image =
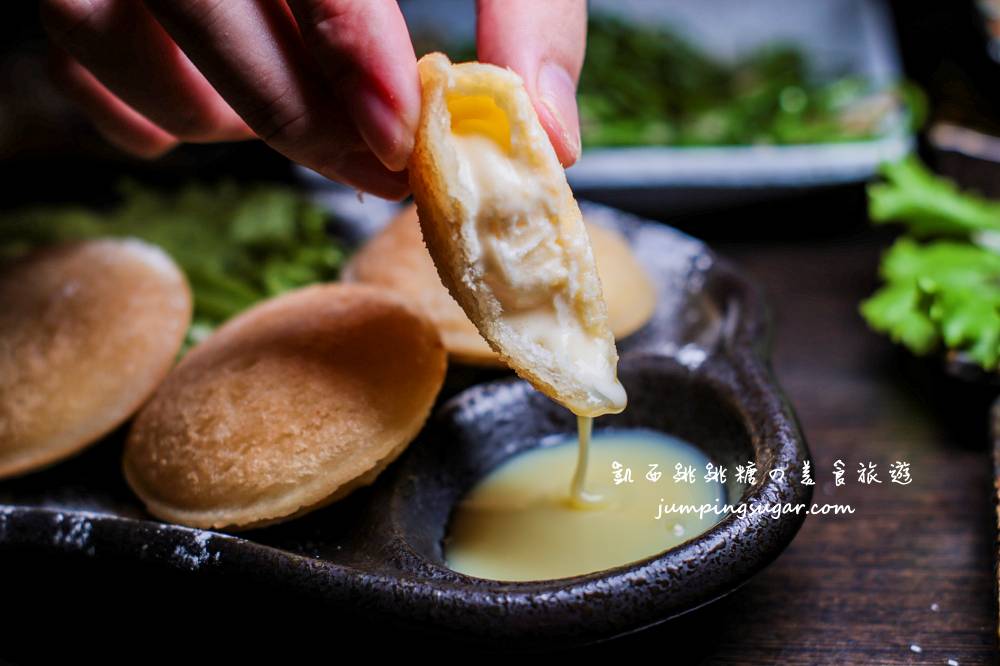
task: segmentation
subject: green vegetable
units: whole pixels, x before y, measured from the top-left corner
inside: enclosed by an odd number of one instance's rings
[[[880,171],[886,182],[870,185],[868,189],[870,218],[876,223],[903,222],[913,235],[921,237],[940,235],[963,235],[983,231],[1000,231],[1000,202],[991,201],[969,193],[960,192],[953,183],[932,173],[914,156],[885,166]]]
[[[923,107],[921,93],[912,87],[875,91],[867,80],[849,75],[820,81],[799,49],[781,44],[768,45],[731,64],[714,59],[669,28],[629,22],[608,14],[592,14],[589,20],[587,52],[579,84],[578,98],[584,147],[655,145],[697,146],[710,145],[789,144],[867,140],[883,132],[886,119],[901,108],[911,110],[911,118],[918,119]],[[449,49],[453,61],[475,60],[475,47],[469,43]]]
[[[961,352],[987,370],[995,370],[1000,362],[1000,254],[971,242],[984,234],[1000,230],[1000,203],[959,191],[954,184],[931,173],[914,157],[882,168],[885,182],[868,186],[870,216],[875,223],[898,222],[904,224],[911,235],[903,235],[883,256],[879,271],[886,284],[861,305],[861,313],[871,327],[920,355],[929,353],[943,347]],[[949,238],[920,242],[931,236],[944,236]]]
[[[20,254],[32,247],[59,242],[109,236],[139,237],[163,248],[176,260],[188,277],[194,297],[194,319],[187,338],[188,346],[206,337],[214,327],[258,301],[307,284],[336,279],[345,254],[342,248],[327,235],[324,213],[294,189],[273,185],[244,186],[226,182],[213,186],[192,184],[170,195],[129,182],[121,186],[122,201],[106,212],[76,206],[28,208],[0,215],[0,259]]]

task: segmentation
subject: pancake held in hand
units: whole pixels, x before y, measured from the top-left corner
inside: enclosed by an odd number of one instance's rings
[[[343,280],[383,286],[397,291],[409,302],[420,305],[438,327],[449,354],[458,362],[476,365],[503,364],[443,284],[423,241],[415,206],[408,206],[355,254],[342,273]],[[609,325],[616,339],[621,339],[641,328],[651,317],[656,303],[655,290],[646,273],[636,260],[626,239],[616,231],[591,223],[585,222],[608,310]]]
[[[443,381],[447,356],[433,323],[386,290],[367,286],[338,284],[307,287],[264,302],[233,319],[185,356],[137,417],[126,444],[124,467],[128,482],[155,516],[188,525],[207,528],[256,526],[279,521],[325,505],[370,482],[411,443],[425,421]]]
[[[37,250],[0,270],[0,477],[30,471],[73,454],[113,430],[138,409],[168,372],[181,346],[191,317],[191,296],[183,274],[164,252],[140,241],[106,239]]]
[[[422,111],[409,171],[423,234],[443,282],[499,357],[546,395],[583,417],[618,412],[625,408],[625,391],[615,376],[618,358],[591,249],[580,212],[549,140],[542,128],[520,78],[511,71],[479,63],[451,64],[443,54],[428,54],[418,62],[422,88]]]

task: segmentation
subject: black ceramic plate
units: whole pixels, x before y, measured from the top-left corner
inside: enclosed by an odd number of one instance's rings
[[[776,557],[797,532],[803,516],[729,516],[707,532],[654,558],[602,572],[556,581],[509,583],[476,579],[450,571],[443,563],[441,543],[452,506],[478,478],[511,454],[536,445],[549,434],[573,432],[574,419],[521,381],[479,373],[458,367],[450,373],[447,396],[418,440],[376,483],[341,502],[284,525],[232,535],[164,524],[149,517],[124,483],[120,471],[121,432],[68,462],[31,476],[0,482],[0,548],[22,547],[111,559],[133,559],[198,577],[221,573],[278,587],[289,595],[323,599],[333,609],[475,642],[511,647],[586,642],[609,638],[669,619],[728,593]],[[809,456],[793,415],[768,370],[765,315],[756,290],[700,242],[661,225],[646,223],[602,207],[586,207],[588,219],[623,230],[658,286],[659,302],[653,321],[621,344],[621,376],[631,398],[624,414],[598,419],[597,428],[644,426],[675,434],[703,448],[713,460],[730,468],[753,458],[759,470],[756,484],[745,488],[731,475],[727,490],[729,501],[808,503],[809,487],[798,484],[800,465]],[[768,473],[780,469],[785,473],[777,482]]]

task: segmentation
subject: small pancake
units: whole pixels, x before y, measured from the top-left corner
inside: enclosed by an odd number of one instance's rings
[[[123,467],[129,484],[154,516],[200,528],[244,528],[278,522],[327,504],[370,482],[412,442],[426,420],[444,379],[447,357],[433,322],[386,290],[364,285],[313,285],[261,303],[228,322],[183,358],[137,417],[126,444]]]
[[[107,239],[57,246],[36,251],[0,269],[0,406],[0,478],[31,471],[74,454],[120,425],[150,396],[173,364],[191,319],[192,299],[183,273],[163,251],[140,241]]]
[[[482,337],[476,327],[444,286],[423,240],[415,205],[409,205],[355,254],[342,273],[344,281],[366,283],[386,287],[396,291],[408,301],[420,306],[438,327],[446,347],[453,360],[464,364],[498,366],[504,364]],[[626,239],[616,231],[585,221],[608,310],[608,321],[614,336],[620,340],[642,327],[652,316],[656,302],[656,292],[649,278],[636,260]]]
[[[636,259],[626,238],[617,231],[585,221],[607,306],[609,324],[616,339],[621,340],[640,329],[653,315],[657,299],[656,290],[648,275]]]
[[[498,356],[490,347],[459,305],[444,286],[423,240],[415,205],[410,205],[356,253],[341,274],[345,281],[365,283],[385,287],[397,292],[409,302],[419,306],[437,326],[449,355],[458,362],[476,365],[503,366]]]

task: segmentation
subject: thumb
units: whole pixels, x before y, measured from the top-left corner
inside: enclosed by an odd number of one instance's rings
[[[561,163],[568,167],[578,159],[581,151],[579,118],[576,100],[576,85],[583,62],[586,43],[586,0],[478,0],[477,48],[479,60],[510,68],[521,76],[541,122],[549,137]]]

